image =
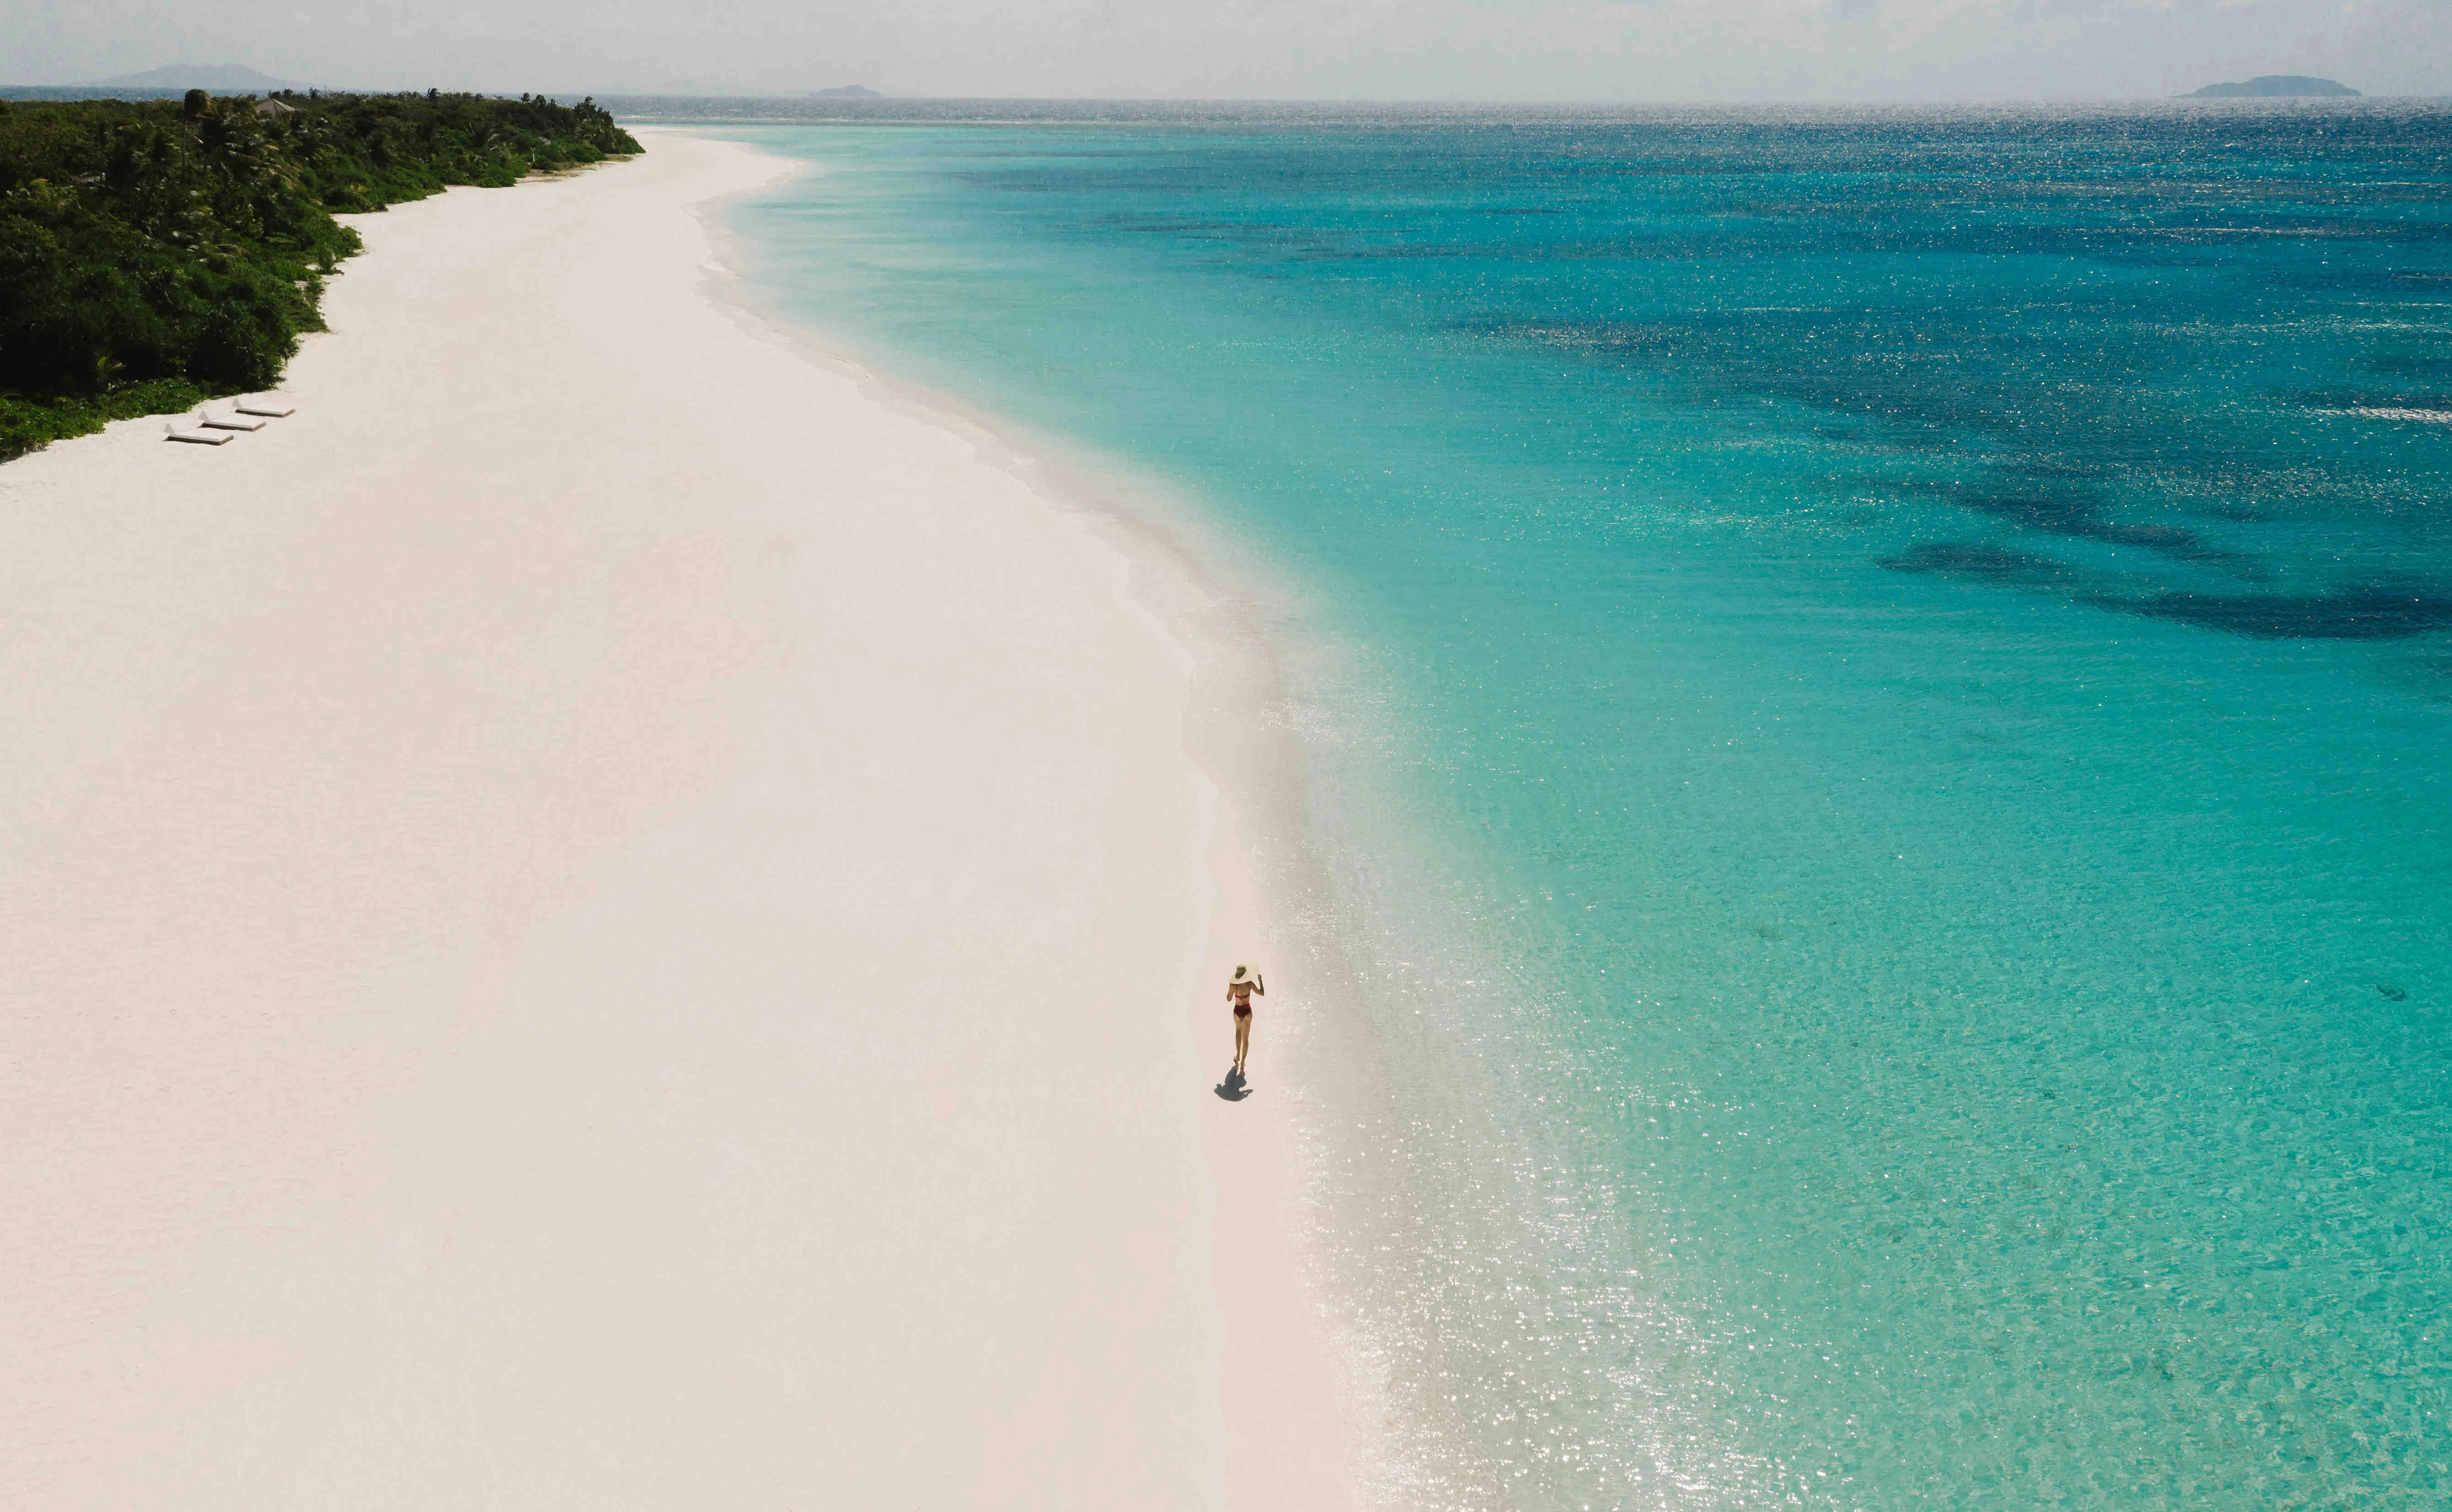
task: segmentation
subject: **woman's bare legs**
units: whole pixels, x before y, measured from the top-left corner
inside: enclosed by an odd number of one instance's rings
[[[1249,1014],[1237,1014],[1236,1018],[1236,1051],[1234,1069],[1239,1074],[1243,1072],[1248,1051],[1252,1018]]]

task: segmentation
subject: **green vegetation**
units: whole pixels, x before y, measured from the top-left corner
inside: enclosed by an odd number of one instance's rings
[[[192,90],[184,102],[0,102],[0,460],[101,426],[107,420],[186,409],[204,398],[272,384],[305,331],[321,329],[322,280],[361,244],[333,213],[376,210],[456,185],[504,187],[532,172],[562,169],[642,150],[592,99],[567,108],[540,97],[512,100],[468,95],[300,95],[216,100]]]

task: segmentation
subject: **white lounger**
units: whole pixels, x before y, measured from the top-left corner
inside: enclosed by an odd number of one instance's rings
[[[231,411],[217,412],[208,409],[200,412],[200,422],[206,428],[227,431],[255,431],[263,429],[269,422],[264,419],[247,416]]]
[[[235,433],[227,430],[207,429],[196,424],[192,417],[182,416],[169,422],[167,427],[167,439],[175,442],[212,445],[224,444],[235,439]]]
[[[286,418],[295,413],[296,404],[286,396],[277,394],[266,394],[240,398],[233,407],[242,415],[276,418]]]

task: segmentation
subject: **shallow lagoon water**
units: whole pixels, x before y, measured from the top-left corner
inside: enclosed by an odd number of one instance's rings
[[[1383,1497],[1401,1506],[2431,1506],[2452,1492],[2452,115],[2437,105],[1663,114],[926,107],[739,128],[821,169],[734,213],[770,291],[896,370],[1163,479],[1294,590],[1287,640],[1336,935],[1397,1074],[1393,1128],[1312,1105],[1336,1272],[1398,1409]]]

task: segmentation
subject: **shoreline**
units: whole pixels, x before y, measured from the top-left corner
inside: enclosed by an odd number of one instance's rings
[[[744,328],[802,357],[847,371],[881,404],[965,438],[985,463],[1013,476],[1056,513],[1089,530],[1130,566],[1127,593],[1195,665],[1183,724],[1183,751],[1215,793],[1217,822],[1206,857],[1216,917],[1188,1017],[1207,1065],[1231,1061],[1232,1032],[1216,990],[1254,937],[1304,986],[1303,1007],[1291,1023],[1264,1011],[1252,1052],[1261,1096],[1235,1105],[1203,1100],[1203,1137],[1220,1189],[1219,1256],[1237,1249],[1272,1281],[1227,1314],[1231,1341],[1241,1320],[1266,1330],[1239,1351],[1249,1386],[1228,1380],[1229,1505],[1493,1506],[1505,1499],[1503,1480],[1451,1386],[1503,1368],[1423,1312],[1443,1283],[1434,1260],[1444,1213],[1469,1207],[1487,1253],[1522,1239],[1522,1215],[1449,1164],[1509,1163],[1529,1144],[1500,1140],[1485,1077],[1422,1025],[1414,996],[1385,989],[1387,943],[1349,903],[1314,809],[1316,758],[1303,736],[1329,715],[1321,700],[1369,674],[1352,667],[1298,672],[1290,658],[1344,652],[1291,634],[1303,610],[1283,581],[1297,570],[1234,538],[1203,501],[1121,459],[896,369],[895,355],[787,305],[779,276],[758,277],[755,245],[724,218],[748,193],[701,207],[717,252],[710,293]],[[1304,1215],[1297,1233],[1237,1246],[1230,1210],[1265,1212],[1291,1201]],[[1261,1458],[1285,1442],[1334,1446],[1335,1474]],[[1324,1347],[1305,1347],[1281,1326],[1295,1310],[1277,1299],[1294,1297],[1330,1327]],[[1436,843],[1414,834],[1414,863],[1437,866]],[[1260,1140],[1229,1141],[1230,1121],[1264,1125]],[[1270,1468],[1238,1484],[1236,1465]],[[1410,958],[1438,931],[1410,936]],[[640,125],[641,132],[686,132],[687,127]],[[1271,1365],[1281,1354],[1301,1362],[1294,1373]],[[1460,1137],[1451,1114],[1483,1134]],[[1486,980],[1479,965],[1449,975]]]
[[[1225,1040],[1220,929],[1271,929],[1219,774],[1196,768],[1200,652],[1149,599],[1152,566],[978,445],[795,355],[676,344],[643,369],[637,348],[702,327],[642,270],[688,240],[663,220],[635,255],[595,256],[616,201],[711,232],[709,209],[780,161],[662,131],[636,163],[506,191],[459,190],[368,219],[369,249],[335,281],[332,326],[291,367],[302,415],[193,460],[135,420],[0,471],[34,634],[11,666],[22,696],[85,677],[92,704],[7,751],[41,801],[12,821],[8,943],[45,964],[42,999],[85,1014],[16,1026],[17,1071],[53,1089],[17,1116],[59,1125],[10,1163],[25,1291],[7,1321],[32,1367],[0,1416],[37,1455],[0,1471],[13,1503],[43,1507],[181,1484],[193,1504],[286,1505],[276,1487],[392,1505],[475,1491],[505,1433],[541,1502],[787,1483],[827,1460],[779,1404],[819,1407],[833,1454],[890,1458],[876,1382],[826,1385],[782,1347],[799,1336],[916,1384],[932,1362],[949,1382],[915,1448],[985,1428],[954,1502],[1054,1497],[1069,1504],[1349,1505],[1363,1500],[1361,1377],[1324,1328],[1293,1222],[1302,1174],[1285,1103],[1222,1104],[1206,1085]],[[981,671],[958,679],[1003,722],[862,660],[943,672],[836,601],[932,620],[949,656],[1011,654],[1135,734],[1097,780],[1148,792],[1102,858],[1071,850],[1064,804],[1115,802],[1055,775],[1081,755]],[[1188,982],[1186,1013],[1131,1031],[1132,1050],[1011,1037],[1013,963],[1064,955],[1050,930],[1097,946],[1107,1012],[1148,999],[1135,980]],[[731,1289],[621,1309],[650,1333],[651,1382],[582,1313],[645,1278],[724,1272]],[[899,596],[810,560],[794,535],[936,543]],[[829,763],[855,797],[888,748],[934,766],[930,820],[827,797]],[[772,425],[821,422],[901,514],[830,483],[813,516],[802,456]],[[926,898],[989,911],[913,966],[870,937]],[[931,1005],[922,1014],[802,1020],[797,981],[832,1004],[849,978]],[[986,584],[1043,561],[1109,604],[961,593],[947,569]],[[1143,667],[1176,686],[1172,715],[1063,668],[1084,652]],[[871,923],[811,944],[806,913],[744,882],[759,870]],[[970,855],[1016,798],[1033,858],[1000,885]],[[789,1189],[903,1229],[828,1249]],[[1075,1197],[1013,1206],[1016,1136]],[[1179,835],[1177,880],[1105,873],[1155,835]],[[1079,1077],[1083,1053],[1110,1090],[1088,1109],[1014,1095]],[[977,1245],[985,1213],[1004,1214],[967,1299],[940,1245]],[[832,712],[855,685],[891,727],[924,711],[934,730],[844,729]],[[803,1288],[821,1296],[920,1328],[919,1341],[854,1329]],[[519,367],[583,331],[603,372]],[[828,414],[776,410],[756,383],[841,395]],[[856,1110],[804,1106],[838,1054],[869,1067],[831,1094]],[[730,1213],[716,1231],[640,1229],[648,1211]],[[733,187],[676,201],[662,187],[688,160]],[[1304,1036],[1264,1027],[1255,1069],[1293,1063]],[[174,506],[139,532],[114,531],[110,500]],[[168,846],[186,858],[174,893],[132,872]],[[1039,900],[1078,853],[1096,895]],[[978,1351],[1043,1365],[961,1384]],[[366,298],[381,294],[393,345],[368,350]],[[1209,924],[1170,949],[1149,908]],[[484,267],[406,257],[485,244]],[[1190,1157],[1209,1189],[1157,1198]],[[130,1370],[149,1383],[113,1406],[101,1383]],[[1190,1082],[1138,1089],[1154,1053]],[[396,1429],[315,1438],[372,1411]],[[130,1051],[175,1004],[173,1042]],[[944,1331],[984,1301],[984,1334]],[[686,302],[742,324],[701,285]],[[676,1008],[724,982],[722,1008]],[[124,919],[192,919],[130,936]]]
[[[1125,565],[1124,594],[1185,656],[1193,671],[1183,722],[1184,755],[1206,785],[1211,816],[1201,848],[1212,918],[1186,1020],[1208,1067],[1232,1060],[1232,1028],[1215,985],[1256,951],[1314,969],[1297,1016],[1289,1023],[1264,1006],[1252,1054],[1269,1092],[1238,1102],[1203,1098],[1200,1126],[1218,1205],[1219,1302],[1226,1325],[1226,1506],[1315,1508],[1382,1504],[1397,1493],[1390,1404],[1360,1336],[1356,1307],[1336,1296],[1328,1275],[1333,1219],[1317,1215],[1288,1230],[1285,1219],[1321,1205],[1322,1163],[1341,1160],[1321,1126],[1325,1107],[1382,1129],[1390,1127],[1389,1070],[1345,945],[1325,923],[1334,891],[1308,816],[1310,776],[1273,627],[1292,615],[1263,560],[1229,544],[1196,501],[1119,462],[893,369],[892,358],[792,309],[750,270],[755,247],[725,220],[726,209],[772,184],[698,206],[716,255],[708,266],[708,297],[755,337],[852,375],[873,402],[964,438],[985,464],[1014,477],[1051,511],[1096,535]],[[1420,1197],[1386,1187],[1383,1169],[1374,1196],[1402,1210]],[[651,139],[688,127],[639,126]],[[803,159],[782,159],[797,174],[818,170]]]
[[[1293,1201],[1306,1216],[1291,1267],[1275,1236],[1256,1247],[1259,1267],[1328,1321],[1334,1339],[1294,1373],[1272,1368],[1272,1352],[1297,1346],[1278,1325],[1293,1310],[1256,1295],[1238,1311],[1272,1330],[1233,1359],[1238,1313],[1218,1283],[1229,1340],[1229,1460],[1228,1505],[1473,1507],[1504,1504],[1512,1471],[1492,1444],[1519,1422],[1517,1404],[1473,1399],[1473,1385],[1549,1370],[1551,1391],[1581,1362],[1558,1359],[1560,1341],[1493,1303],[1488,1266],[1441,1264],[1451,1253],[1512,1257],[1541,1237],[1552,1194],[1540,1173],[1589,1167],[1592,1151],[1578,1133],[1547,1139],[1511,1115],[1541,1101],[1491,1095],[1521,1072],[1481,1066],[1490,1049],[1522,1053],[1504,1020],[1464,1024],[1421,993],[1425,983],[1476,989],[1505,974],[1501,952],[1450,898],[1395,930],[1357,899],[1351,869],[1438,872],[1442,842],[1408,816],[1390,829],[1392,794],[1347,772],[1326,799],[1373,815],[1360,829],[1314,814],[1315,768],[1337,763],[1345,740],[1388,741],[1391,730],[1355,728],[1336,705],[1373,676],[1346,646],[1298,634],[1305,607],[1277,582],[1300,570],[1227,533],[1223,512],[1133,463],[895,369],[896,356],[788,306],[780,278],[754,276],[752,239],[721,224],[732,201],[705,207],[724,302],[745,327],[815,362],[840,365],[889,407],[955,432],[1060,514],[1087,527],[1133,566],[1131,595],[1196,665],[1184,722],[1184,751],[1219,796],[1208,864],[1217,920],[1196,983],[1222,981],[1250,937],[1266,940],[1271,971],[1294,965],[1309,998],[1294,1024],[1262,1022],[1255,1036],[1256,1081],[1269,1095],[1238,1106],[1203,1104],[1204,1147],[1220,1188],[1217,1249],[1222,1269],[1236,1247],[1232,1214]],[[1235,1468],[1285,1443],[1314,1444],[1339,1471],[1235,1479]],[[1214,991],[1196,985],[1189,1024],[1210,1065],[1231,1058],[1231,1030]],[[1651,1471],[1691,1455],[1693,1414],[1669,1426],[1637,1426]],[[1629,1321],[1684,1348],[1677,1323],[1635,1299]],[[1265,1141],[1229,1142],[1224,1130],[1256,1111],[1271,1122]],[[1320,1424],[1313,1403],[1335,1396],[1336,1423]],[[1357,832],[1390,845],[1356,854]],[[1543,1285],[1505,1291],[1514,1307]],[[1305,734],[1335,730],[1313,750]]]

